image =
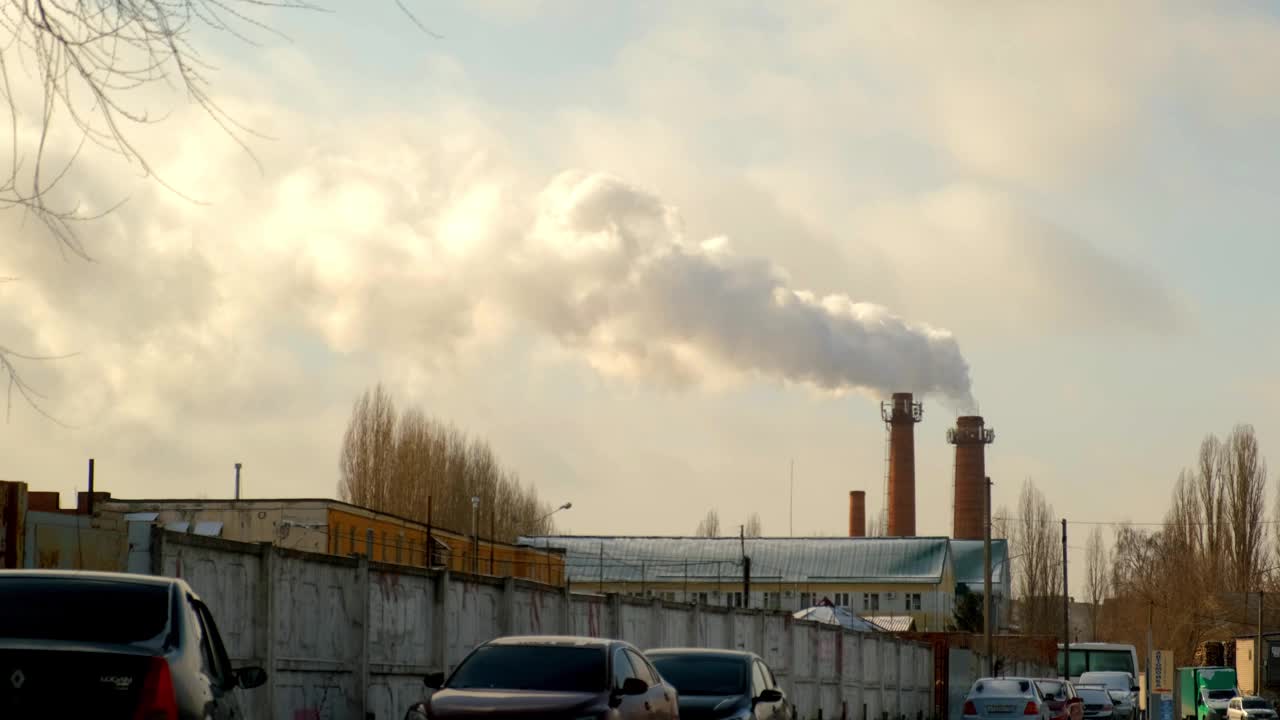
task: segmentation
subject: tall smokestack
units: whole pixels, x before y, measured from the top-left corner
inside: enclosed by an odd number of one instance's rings
[[[887,508],[888,512],[886,535],[892,537],[910,537],[916,534],[915,509],[914,426],[922,419],[922,404],[914,401],[911,393],[893,393],[891,401],[881,403],[882,418],[889,428]]]
[[[849,537],[866,537],[866,503],[865,499],[866,495],[865,491],[850,491],[849,496]]]
[[[953,533],[954,539],[980,540],[984,539],[984,502],[986,490],[985,446],[994,441],[994,429],[985,428],[983,418],[979,416],[963,416],[958,418],[956,428],[947,430],[947,441],[955,446]]]

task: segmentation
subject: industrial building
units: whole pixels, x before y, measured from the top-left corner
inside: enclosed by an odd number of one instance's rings
[[[58,492],[29,491],[24,483],[0,482],[0,555],[6,567],[110,569],[126,565],[131,527],[139,524],[161,526],[171,531],[243,542],[270,543],[284,548],[346,556],[360,554],[378,562],[445,568],[458,572],[518,577],[561,586],[566,580],[563,554],[500,542],[329,499],[121,499],[104,492],[79,493],[76,508],[60,508]]]
[[[982,543],[930,537],[896,538],[749,538],[549,536],[521,538],[519,542],[532,547],[563,552],[571,586],[579,590],[638,595],[682,602],[796,611],[826,601],[866,618],[909,618],[911,630],[943,631],[953,622],[955,585],[961,582],[979,594],[982,590]],[[1010,578],[1006,541],[997,539],[993,544],[993,615],[1002,627],[1007,625]],[[745,557],[750,559],[749,591],[744,576]]]

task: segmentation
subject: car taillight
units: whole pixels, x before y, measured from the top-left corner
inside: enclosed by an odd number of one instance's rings
[[[176,695],[168,662],[164,657],[154,657],[149,659],[134,720],[177,720],[178,714]]]
[[[1029,701],[1024,710],[1024,715],[1039,715],[1039,709],[1037,705],[1034,701]]]
[[[976,707],[973,701],[970,700],[965,702],[963,709],[963,714],[973,716],[979,715],[978,714]]]

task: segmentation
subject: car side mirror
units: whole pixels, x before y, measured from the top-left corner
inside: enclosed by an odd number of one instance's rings
[[[760,695],[754,699],[754,703],[773,703],[783,701],[783,695],[781,691],[777,689],[767,689],[762,691]]]
[[[267,677],[267,673],[265,669],[255,666],[250,666],[237,669],[234,671],[236,682],[238,686],[244,689],[251,689],[259,687],[266,683]]]
[[[428,689],[437,690],[443,686],[445,678],[443,672],[433,672],[424,676],[423,680],[424,684]]]
[[[641,695],[649,691],[649,686],[646,682],[638,678],[631,677],[625,680],[620,691],[621,695],[628,696],[632,696]]]
[[[1135,693],[1140,692],[1140,688],[1137,686],[1135,686],[1131,688],[1131,692]]]

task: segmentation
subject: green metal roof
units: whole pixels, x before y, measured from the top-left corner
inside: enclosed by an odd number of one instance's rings
[[[956,582],[980,589],[984,582],[983,563],[983,540],[952,540],[951,544],[952,560],[954,566]],[[1002,587],[1010,576],[1010,571],[1007,539],[992,539],[992,552],[993,584]]]
[[[784,582],[939,583],[949,562],[949,540],[945,538],[748,538],[744,552],[752,559],[752,576],[760,580]],[[691,580],[740,577],[742,548],[739,538],[553,536],[521,538],[520,544],[565,549],[570,581],[582,583],[603,580],[607,582],[634,582],[644,580],[671,580],[687,576]]]

